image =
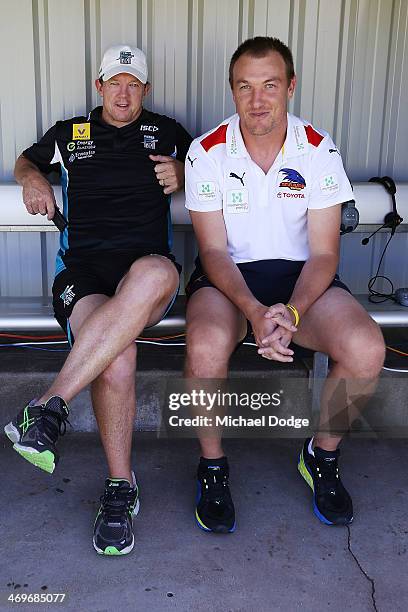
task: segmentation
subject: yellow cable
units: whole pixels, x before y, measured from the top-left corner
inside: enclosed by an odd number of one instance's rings
[[[386,348],[393,352],[394,352],[403,356],[408,356],[408,353],[398,350],[387,345]]]

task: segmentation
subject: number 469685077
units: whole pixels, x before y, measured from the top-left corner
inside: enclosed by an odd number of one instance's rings
[[[12,603],[62,603],[66,597],[65,593],[13,593],[9,595],[7,600]]]

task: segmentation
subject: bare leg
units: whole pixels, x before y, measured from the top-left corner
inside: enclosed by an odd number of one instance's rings
[[[178,283],[178,275],[174,265],[164,257],[156,256],[148,256],[137,260],[126,275],[116,295],[94,310],[87,318],[86,325],[81,327],[76,337],[75,344],[64,365],[52,385],[39,401],[43,402],[53,395],[59,395],[68,402],[82,389],[101,374],[130,344],[148,324],[153,323],[159,319],[175,291]]]
[[[92,403],[109,468],[109,476],[113,478],[124,478],[131,482],[131,446],[136,403],[135,392],[136,345],[133,343],[118,356],[91,384]],[[107,302],[109,298],[102,295],[90,295],[81,299],[74,308],[69,322],[75,338],[92,312],[102,304]]]
[[[384,360],[385,352],[384,340],[380,329],[353,297],[343,289],[330,287],[311,307],[305,315],[293,340],[301,346],[327,353],[333,361],[333,366],[323,388],[321,403],[320,422],[320,430],[315,436],[314,445],[329,451],[336,449],[347,426],[360,414],[361,410],[375,389]]]
[[[187,311],[187,354],[185,366],[185,378],[222,379],[227,377],[229,359],[238,341],[244,337],[246,332],[246,321],[242,314],[221,292],[214,288],[205,287],[199,290],[189,300]],[[221,443],[221,435],[218,429],[210,431],[199,431],[198,436],[201,444],[202,456],[209,459],[219,458],[224,455]]]
[[[136,407],[135,384],[136,356],[136,345],[132,344],[115,359],[106,370],[93,381],[91,386],[92,400],[95,414],[97,421],[101,439],[107,459],[110,478],[124,478],[132,483],[131,468],[131,456],[132,438]]]

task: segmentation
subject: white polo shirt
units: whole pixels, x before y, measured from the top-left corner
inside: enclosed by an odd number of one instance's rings
[[[234,262],[239,263],[269,259],[284,259],[305,262],[309,256],[307,228],[307,210],[324,208],[353,199],[352,188],[344,170],[340,154],[329,135],[295,116],[288,114],[287,136],[282,150],[267,174],[252,160],[245,147],[239,125],[239,118],[236,113],[217,127],[192,142],[185,164],[186,176],[186,207],[191,210],[204,212],[222,210],[226,228],[229,252]]]

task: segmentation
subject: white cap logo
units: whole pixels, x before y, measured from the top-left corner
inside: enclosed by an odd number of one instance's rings
[[[135,56],[129,51],[122,51],[121,50],[119,59],[121,64],[131,64],[132,62],[132,58]]]
[[[146,84],[148,76],[148,71],[146,57],[144,53],[140,49],[126,45],[117,45],[106,50],[103,56],[99,72],[99,78],[106,81],[120,73],[127,73],[136,77],[141,83]]]

